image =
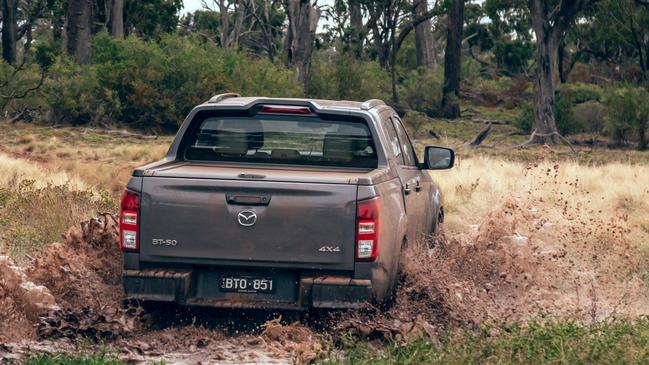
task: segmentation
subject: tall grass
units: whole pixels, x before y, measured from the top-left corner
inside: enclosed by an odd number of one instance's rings
[[[116,203],[111,196],[94,192],[88,188],[79,178],[71,176],[63,172],[52,172],[32,162],[16,159],[0,154],[0,253],[10,255],[19,261],[36,249],[59,240],[61,236],[69,227],[89,218],[99,211],[114,212]]]
[[[646,228],[649,221],[649,167],[645,165],[614,162],[596,166],[590,166],[569,161],[526,163],[514,162],[485,157],[479,157],[459,161],[453,170],[433,173],[433,177],[439,184],[444,194],[447,224],[454,231],[465,231],[468,225],[478,224],[498,204],[509,198],[514,198],[534,201],[538,209],[545,207],[554,212],[551,217],[557,221],[563,218],[561,210],[556,208],[557,203],[563,204],[567,201],[571,207],[582,210],[588,217],[599,220],[617,216],[626,217],[632,230],[631,234],[636,241],[649,243],[649,232]]]

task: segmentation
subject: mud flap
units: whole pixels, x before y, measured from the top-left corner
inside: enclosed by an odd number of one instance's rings
[[[164,270],[124,270],[123,275],[123,284],[126,298],[152,301],[175,302],[181,302],[185,300],[189,289],[191,274],[191,270],[182,271],[176,270],[172,271]]]
[[[316,308],[345,309],[364,308],[372,299],[372,286],[370,280],[362,280],[339,277],[320,277],[316,278],[302,278],[301,283],[301,287],[307,292],[311,307]]]

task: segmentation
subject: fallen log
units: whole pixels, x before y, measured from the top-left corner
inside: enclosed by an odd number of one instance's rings
[[[492,127],[492,123],[488,123],[488,125],[482,130],[470,141],[465,143],[464,146],[467,146],[473,148],[478,147],[487,137],[490,132]]]

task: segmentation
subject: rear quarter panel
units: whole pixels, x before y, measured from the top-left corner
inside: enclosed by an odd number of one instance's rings
[[[366,199],[376,195],[381,199],[379,237],[379,249],[377,261],[372,263],[357,263],[357,277],[371,278],[375,299],[382,300],[388,292],[392,280],[396,277],[402,245],[407,231],[407,217],[399,178],[395,178],[373,186],[360,186],[358,200]]]

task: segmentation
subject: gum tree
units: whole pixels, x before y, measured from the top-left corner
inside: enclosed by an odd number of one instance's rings
[[[554,110],[555,102],[555,75],[557,75],[557,57],[560,44],[564,37],[566,32],[583,10],[593,5],[599,0],[562,0],[558,1],[544,0],[529,0],[528,4],[530,12],[532,26],[536,39],[536,55],[537,71],[535,83],[534,119],[532,136],[527,143],[546,143],[551,144],[558,143],[562,138],[557,130]]]

